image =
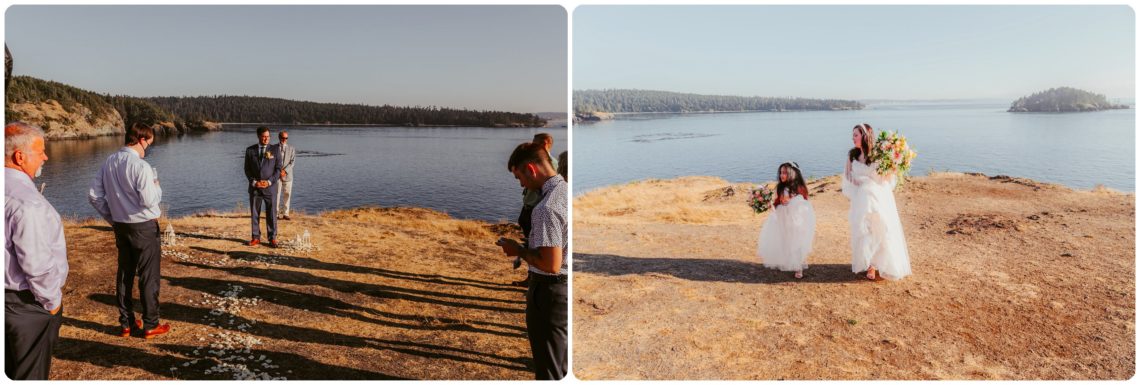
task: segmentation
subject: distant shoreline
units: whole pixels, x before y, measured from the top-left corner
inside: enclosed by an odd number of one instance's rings
[[[306,126],[321,127],[395,127],[418,128],[461,128],[465,127],[476,128],[553,128],[545,126],[529,126],[507,125],[484,126],[464,125],[445,125],[423,124],[416,125],[398,124],[362,124],[340,123],[326,123],[322,124],[312,123],[247,123],[225,122],[217,122],[222,125],[224,131],[226,125],[241,126],[279,126],[302,127]]]
[[[387,127],[410,128],[467,128],[520,129],[567,129],[564,124],[561,126],[550,126],[552,125],[538,127],[534,126],[481,126],[459,125],[421,125],[415,126],[391,124],[295,124],[273,123],[234,123],[218,122],[222,127],[217,130],[181,133],[192,135],[227,130],[226,125],[242,127],[253,126],[263,126],[276,127],[280,126],[297,127]],[[122,132],[115,132],[102,135],[87,135],[64,137],[48,138],[49,141],[75,141],[96,139],[106,137],[121,137],[126,134]]]
[[[857,111],[857,109],[783,109],[781,110],[743,110],[721,111],[697,111],[675,112],[606,112],[615,115],[640,115],[663,114],[707,114],[730,113],[747,113],[770,112],[821,112],[844,111]]]

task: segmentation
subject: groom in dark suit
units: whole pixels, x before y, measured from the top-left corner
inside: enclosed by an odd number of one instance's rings
[[[256,129],[260,142],[247,148],[245,154],[245,172],[248,182],[248,191],[250,199],[252,238],[248,245],[255,246],[260,243],[260,217],[262,203],[265,207],[269,242],[273,247],[277,246],[276,234],[277,224],[275,201],[276,190],[282,168],[280,157],[276,156],[277,148],[269,143],[271,137],[268,127],[263,126]]]

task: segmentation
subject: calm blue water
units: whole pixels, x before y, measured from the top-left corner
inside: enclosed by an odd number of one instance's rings
[[[574,125],[573,187],[576,194],[599,187],[648,178],[669,178],[688,175],[715,175],[733,182],[757,182],[775,179],[779,163],[796,160],[807,176],[835,175],[842,172],[848,149],[852,148],[851,129],[862,121],[878,130],[899,130],[918,153],[912,168],[912,176],[943,170],[1009,175],[1062,184],[1085,190],[1100,184],[1123,191],[1135,191],[1135,109],[1063,114],[1017,114],[1004,112],[1008,104],[983,103],[924,103],[871,105],[859,111],[779,112],[700,114],[655,116],[626,116],[613,121]]]
[[[506,168],[507,157],[517,144],[531,139],[538,132],[549,132],[555,137],[554,156],[566,149],[566,128],[516,129],[504,128],[290,127],[290,144],[298,148],[292,204],[293,209],[313,213],[325,210],[365,206],[412,206],[436,209],[457,217],[497,221],[501,219],[515,220],[521,205],[521,188]],[[248,208],[248,198],[242,165],[244,148],[257,142],[254,127],[160,139],[145,158],[158,172],[170,214],[177,216],[210,209],[233,210],[239,203]],[[96,139],[73,141],[52,141],[47,144],[49,159],[37,183],[46,182],[45,196],[64,216],[95,217],[94,209],[85,200],[90,181],[107,156],[121,148],[123,137],[105,137]],[[274,127],[272,143],[276,143],[276,131]]]

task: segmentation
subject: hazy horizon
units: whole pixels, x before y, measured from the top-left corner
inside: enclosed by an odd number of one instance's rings
[[[1012,102],[1014,99],[996,97],[959,97],[955,98],[868,98],[846,99],[844,100],[867,101],[894,102],[923,102],[946,101],[975,101]],[[757,97],[798,98],[821,99],[839,99],[837,98],[818,98],[810,96],[796,95],[770,95],[756,94],[752,95],[742,94],[718,94],[687,92],[683,92],[659,89],[635,89],[645,91],[658,91],[711,96]],[[1119,97],[1104,95],[1111,101],[1115,99],[1134,101],[1135,96]],[[574,89],[573,92],[586,91],[595,91],[606,90],[599,88],[592,88],[590,89]],[[1048,90],[1048,88],[1028,93],[1017,97],[1028,96],[1034,93],[1040,92]],[[1058,86],[1053,88],[1065,87],[1063,86]],[[620,89],[618,88],[608,88],[611,89]]]
[[[1133,9],[1124,5],[1095,6],[881,5],[612,6],[586,5],[574,10],[574,90],[599,89],[644,89],[696,94],[862,100],[925,100],[1014,99],[1056,87],[1072,87],[1103,95],[1110,99],[1135,99],[1135,25]]]
[[[436,107],[533,113],[566,111],[567,45],[566,12],[561,6],[414,6],[392,5],[306,6],[295,5],[13,5],[5,14],[5,39],[14,59],[13,76],[25,75],[55,81],[102,94],[118,94],[142,97],[169,96],[252,96],[324,103]]]

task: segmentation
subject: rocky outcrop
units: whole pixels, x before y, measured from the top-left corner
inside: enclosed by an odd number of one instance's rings
[[[54,99],[39,103],[13,103],[8,106],[8,121],[19,120],[42,127],[48,140],[73,139],[82,139],[112,135],[123,135],[126,127],[124,120],[116,110],[112,109],[108,113],[96,114],[84,105],[75,105],[70,112]],[[161,121],[152,126],[157,136],[177,135],[194,132],[204,132],[220,130],[223,126],[218,122],[200,121]]]
[[[58,102],[54,100],[48,100],[40,103],[14,103],[7,106],[10,113],[9,120],[20,120],[39,126],[44,130],[47,139],[76,139],[110,135],[119,135],[124,133],[124,121],[118,112],[114,110],[104,114],[96,114],[86,107],[78,104],[72,108],[73,112],[69,112]]]
[[[589,122],[596,122],[606,120],[612,120],[614,115],[612,113],[597,111],[591,112],[581,112],[574,115],[574,123]]]
[[[1013,102],[1007,112],[1087,112],[1114,109],[1129,109],[1128,105],[1113,104],[1103,95],[1069,87],[1059,87],[1036,93],[1019,99]]]

